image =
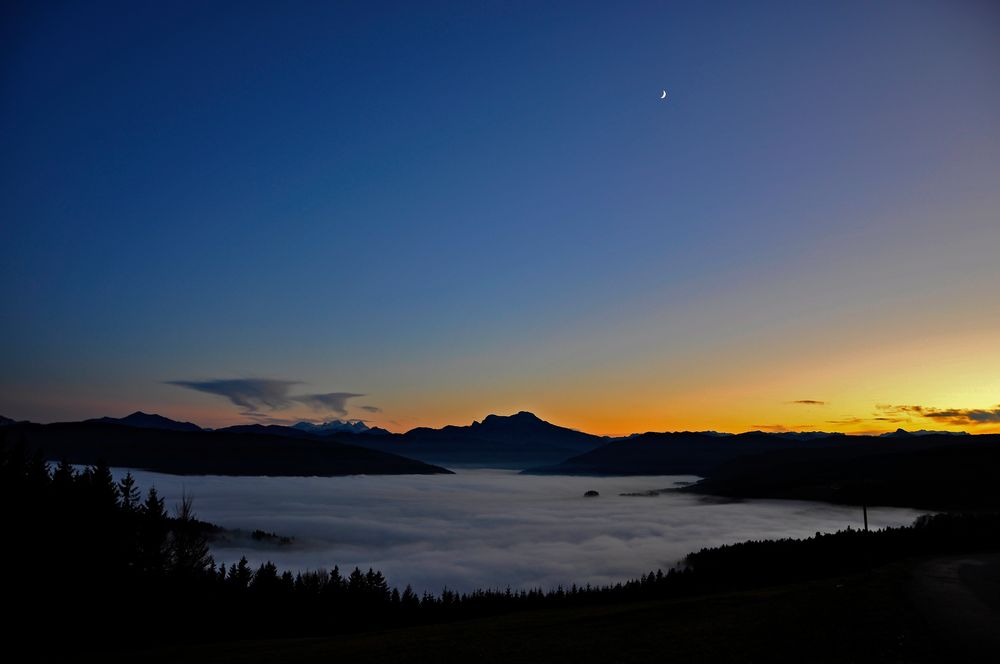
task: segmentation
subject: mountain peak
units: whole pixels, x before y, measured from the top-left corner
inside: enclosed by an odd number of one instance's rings
[[[906,437],[915,436],[938,435],[967,436],[968,432],[962,431],[954,432],[956,431],[933,430],[919,429],[921,430],[908,431],[902,428],[899,428],[895,431],[881,434],[880,437]]]
[[[302,421],[292,425],[292,428],[312,433],[324,434],[336,432],[361,433],[372,431],[362,420],[350,421],[334,420],[318,424]]]
[[[94,422],[123,425],[132,427],[184,431],[200,431],[201,427],[189,422],[176,421],[154,413],[146,413],[142,411],[136,411],[125,417],[121,418],[104,417],[87,421]]]
[[[533,423],[540,423],[545,422],[532,413],[527,411],[520,411],[508,416],[493,414],[487,415],[482,422],[482,424],[498,424],[504,422],[508,422],[524,424]]]

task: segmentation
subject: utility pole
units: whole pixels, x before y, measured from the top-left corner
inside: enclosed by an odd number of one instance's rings
[[[861,483],[862,489],[862,499],[863,515],[864,531],[867,533],[869,529],[868,526],[867,497],[867,486],[866,477],[862,475]]]

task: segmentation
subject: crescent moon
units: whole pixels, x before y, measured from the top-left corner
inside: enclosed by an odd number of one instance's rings
[[[666,90],[663,90],[660,98],[662,99],[666,99],[667,95],[667,94]]]

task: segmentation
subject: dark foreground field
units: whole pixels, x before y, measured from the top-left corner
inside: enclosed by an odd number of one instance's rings
[[[903,662],[980,661],[982,652],[995,646],[1000,629],[997,619],[1000,557],[992,555],[916,559],[895,563],[867,573],[751,591],[660,601],[527,612],[479,620],[316,639],[256,641],[181,647],[158,652],[136,652],[126,659],[151,662],[477,662],[637,662],[772,661],[827,662],[874,661]]]

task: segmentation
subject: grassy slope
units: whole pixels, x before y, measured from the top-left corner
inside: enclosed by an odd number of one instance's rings
[[[905,585],[910,565],[903,563],[877,570],[873,573],[747,592],[632,604],[527,612],[487,619],[319,639],[229,643],[177,648],[157,653],[135,653],[135,661],[160,662],[361,662],[531,662],[732,661],[842,662],[847,661],[941,661],[939,652],[910,602]]]

